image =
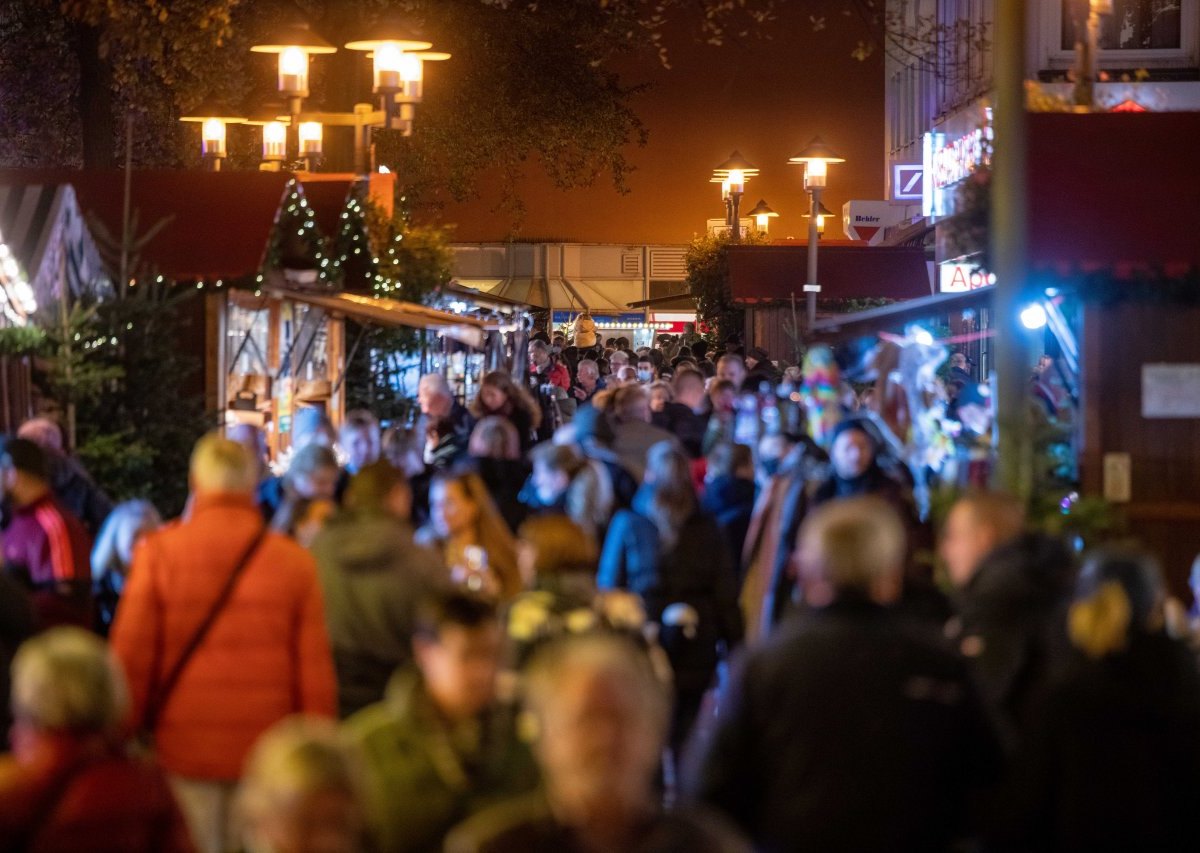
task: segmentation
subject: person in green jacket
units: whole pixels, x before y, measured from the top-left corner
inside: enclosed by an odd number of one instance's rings
[[[494,604],[459,592],[448,592],[422,606],[413,645],[415,666],[396,673],[383,700],[362,710],[344,723],[349,734],[366,755],[368,814],[379,848],[383,853],[440,850],[445,833],[459,822],[498,801],[534,789],[539,779],[529,748],[517,737],[515,711],[497,697],[497,678],[503,653],[503,634]]]

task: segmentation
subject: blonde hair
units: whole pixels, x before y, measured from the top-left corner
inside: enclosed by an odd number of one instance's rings
[[[1093,659],[1100,659],[1124,648],[1127,642],[1132,618],[1132,606],[1120,582],[1113,580],[1104,583],[1090,596],[1071,604],[1068,616],[1068,633],[1072,644]]]
[[[1071,643],[1092,659],[1100,659],[1124,649],[1132,633],[1154,630],[1161,625],[1164,594],[1161,566],[1151,556],[1138,550],[1116,547],[1089,555],[1079,573],[1075,599],[1068,612],[1067,629]]]
[[[848,589],[869,593],[878,582],[898,576],[902,572],[906,547],[906,533],[901,520],[890,506],[878,498],[858,497],[833,502],[818,508],[805,519],[798,536],[798,548],[803,572],[823,578],[837,590]]]
[[[246,447],[221,435],[219,431],[213,431],[202,437],[195,446],[190,462],[190,475],[193,489],[197,492],[210,493],[252,493],[257,485],[257,464]]]
[[[596,571],[598,559],[598,551],[596,541],[590,533],[567,517],[553,514],[530,518],[522,524],[518,532],[518,539],[532,547],[534,555],[534,572],[539,575],[585,570]]]
[[[472,456],[499,459],[520,459],[520,438],[514,425],[506,418],[494,414],[480,419],[471,432],[468,448]]]
[[[15,718],[42,730],[88,732],[109,732],[119,727],[128,706],[128,691],[123,672],[102,640],[94,634],[77,627],[59,627],[47,631],[25,642],[14,657],[12,667],[12,710]]]
[[[312,716],[295,715],[284,719],[265,732],[254,746],[238,791],[236,807],[238,818],[244,829],[252,832],[256,824],[267,818],[285,813],[301,804],[306,797],[328,791],[344,794],[358,805],[361,816],[364,800],[364,787],[361,757],[351,742],[341,734],[333,722]]]

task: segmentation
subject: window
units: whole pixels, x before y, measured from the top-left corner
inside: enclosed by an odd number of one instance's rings
[[[1113,0],[1113,14],[1101,18],[1100,47],[1104,50],[1179,50],[1182,46],[1181,0]],[[1062,0],[1062,33],[1060,46],[1062,50],[1073,50],[1076,41],[1085,37],[1087,5],[1076,0]]]

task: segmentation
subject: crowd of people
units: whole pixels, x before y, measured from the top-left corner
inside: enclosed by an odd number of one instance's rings
[[[1189,609],[1170,598],[1153,557],[1129,548],[1078,555],[1028,524],[1021,503],[1000,493],[974,492],[959,498],[938,531],[918,510],[912,473],[892,455],[870,410],[838,412],[831,430],[816,437],[760,405],[787,377],[764,352],[730,341],[716,359],[693,330],[634,351],[627,341],[535,336],[522,370],[484,374],[474,399],[460,400],[442,374],[420,378],[416,426],[383,425],[368,411],[349,412],[337,428],[315,407],[295,414],[281,471],[270,465],[262,431],[242,424],[202,437],[191,456],[189,506],[169,524],[145,501],[112,505],[66,450],[56,423],[37,418],[0,446],[4,572],[0,574],[0,686],[11,699],[0,766],[0,850],[377,851],[1015,851],[1184,850],[1194,846],[1190,807],[1200,794],[1200,678]]]

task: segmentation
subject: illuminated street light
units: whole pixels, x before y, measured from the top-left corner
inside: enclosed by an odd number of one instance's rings
[[[209,102],[202,105],[190,114],[180,117],[183,122],[201,123],[201,155],[213,171],[219,171],[221,162],[227,155],[227,125],[244,123],[247,119],[220,105]]]
[[[806,295],[808,328],[812,329],[816,319],[816,295],[821,291],[817,276],[818,246],[822,216],[821,193],[826,185],[828,164],[845,163],[844,158],[839,157],[818,135],[803,150],[789,159],[789,163],[805,167],[804,182],[810,196],[809,235],[807,252],[808,268],[808,282],[803,286]]]
[[[739,152],[735,150],[728,159],[713,169],[711,181],[721,181],[726,204],[726,219],[733,242],[741,239],[741,231],[739,210],[740,202],[746,183],[750,178],[759,174],[759,169],[745,160]]]
[[[836,215],[831,211],[822,203],[820,203],[817,217],[818,233],[818,237],[822,236],[824,232],[827,218]],[[811,210],[801,215],[807,219],[811,219],[812,215]]]
[[[762,234],[767,234],[769,227],[769,220],[780,216],[761,198],[757,205],[747,213],[755,219],[757,231]]]

